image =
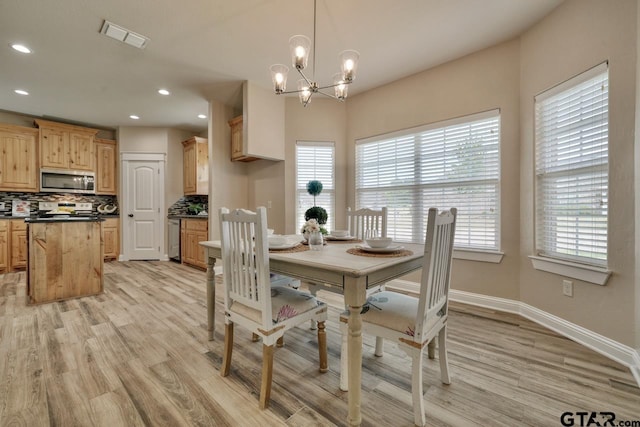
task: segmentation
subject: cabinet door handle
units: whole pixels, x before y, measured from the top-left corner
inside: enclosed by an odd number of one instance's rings
[[[129,217],[133,218],[135,216],[132,214],[128,214],[128,218]]]

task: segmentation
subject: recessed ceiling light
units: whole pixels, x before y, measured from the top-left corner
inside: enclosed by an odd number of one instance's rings
[[[26,91],[21,89],[17,89],[13,91],[16,93],[22,95],[28,95],[30,94]]]
[[[140,117],[136,115],[130,115],[129,117],[134,120],[138,120]]]
[[[197,117],[201,119],[204,119],[208,117],[204,114],[199,114]]]
[[[11,44],[11,46],[13,49],[22,53],[31,53],[32,51],[27,47],[21,44],[15,43],[16,44]]]
[[[164,89],[159,89],[158,92],[159,94],[164,95],[168,95],[171,93],[168,90]]]

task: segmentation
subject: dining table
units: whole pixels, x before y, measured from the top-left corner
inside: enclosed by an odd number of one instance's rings
[[[333,287],[336,292],[342,293],[349,312],[347,345],[348,357],[348,424],[352,426],[361,425],[362,334],[362,325],[361,310],[366,301],[366,290],[380,285],[419,269],[423,266],[424,245],[402,243],[402,249],[388,253],[371,253],[363,251],[359,243],[352,241],[329,241],[319,250],[310,250],[298,247],[290,250],[269,250],[269,266],[271,272],[299,279],[303,282],[318,283]],[[207,261],[207,301],[208,335],[209,340],[214,340],[215,275],[214,270],[216,259],[221,259],[221,241],[204,241],[199,243],[205,250],[205,257]]]

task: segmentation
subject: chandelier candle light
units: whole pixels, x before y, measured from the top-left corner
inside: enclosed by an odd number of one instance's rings
[[[339,54],[342,72],[334,75],[332,85],[320,86],[313,80],[315,72],[315,53],[317,0],[314,0],[313,54],[313,61],[312,80],[302,72],[307,66],[312,41],[304,35],[296,35],[290,38],[289,42],[292,59],[292,64],[302,77],[297,84],[297,90],[286,91],[286,84],[289,68],[281,64],[275,64],[270,67],[274,88],[277,95],[289,93],[298,93],[300,101],[305,108],[309,102],[313,94],[317,93],[343,101],[347,96],[347,87],[354,81],[359,57],[359,53],[354,50],[346,50]],[[326,93],[321,90],[334,88],[334,94]]]

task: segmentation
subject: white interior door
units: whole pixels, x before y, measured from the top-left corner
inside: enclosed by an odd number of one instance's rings
[[[163,259],[164,247],[164,215],[162,214],[164,189],[164,160],[153,159],[154,155],[148,155],[149,159],[144,159],[144,154],[140,153],[127,158],[123,156],[123,199],[124,205],[121,213],[124,232],[123,237],[124,260],[156,260]]]

